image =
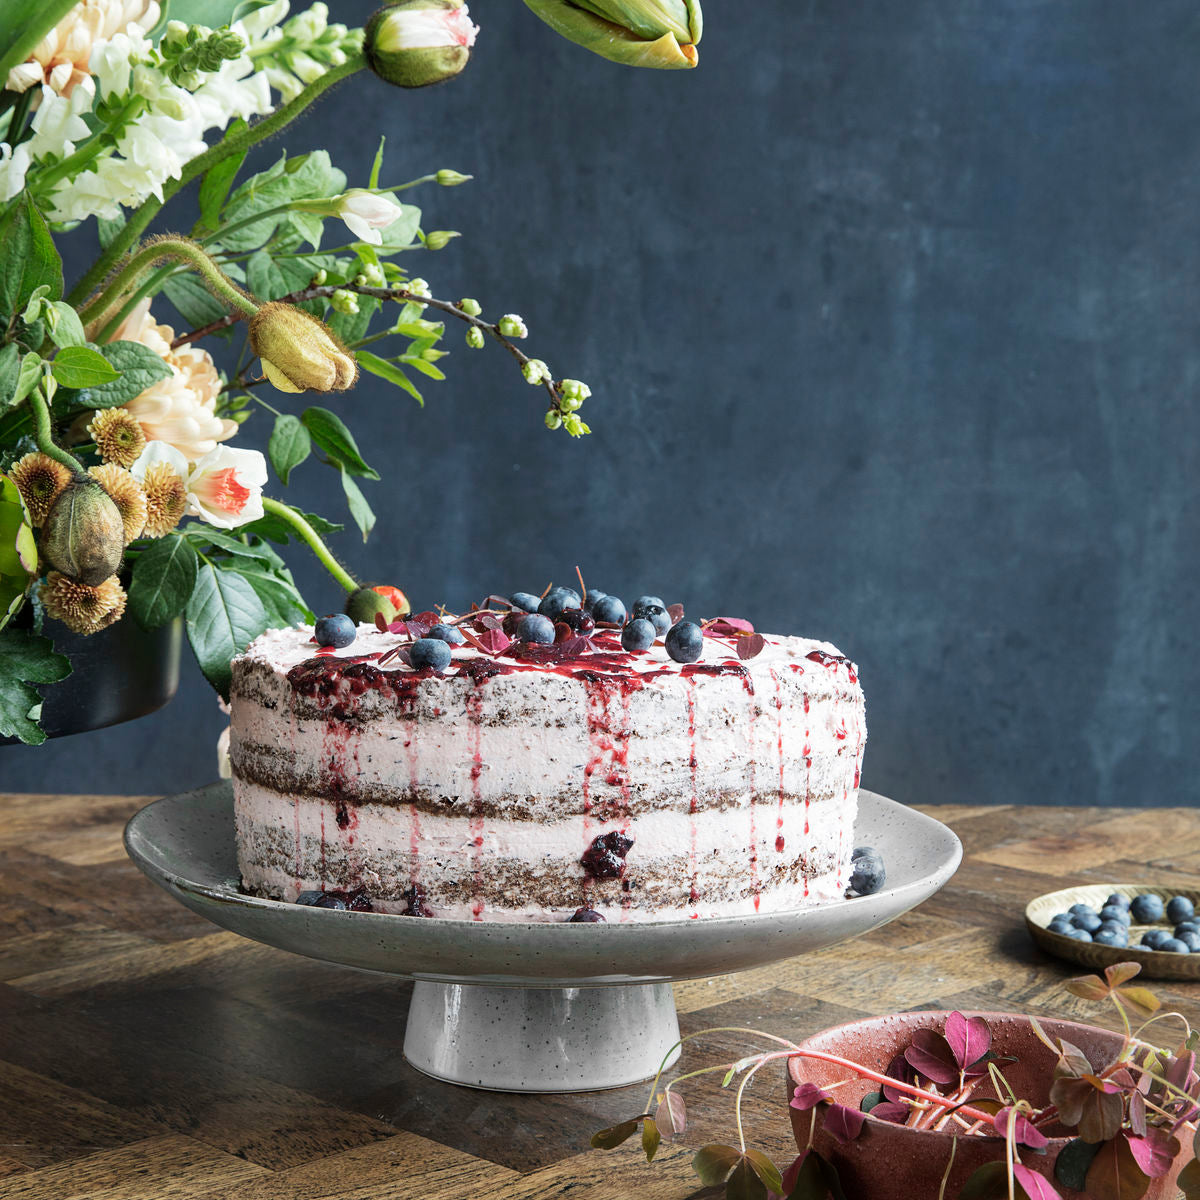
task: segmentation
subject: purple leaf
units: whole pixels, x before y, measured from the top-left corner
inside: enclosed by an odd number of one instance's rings
[[[871,1108],[869,1115],[884,1121],[899,1124],[904,1124],[912,1110],[909,1106],[902,1103],[891,1101],[884,1101]]]
[[[960,1069],[964,1071],[978,1063],[988,1054],[992,1041],[991,1031],[985,1019],[981,1017],[967,1018],[957,1011],[951,1013],[945,1023],[945,1038]]]
[[[822,1101],[830,1099],[829,1095],[810,1082],[806,1082],[797,1087],[789,1106],[800,1111],[809,1111]]]
[[[511,640],[500,629],[488,629],[478,636],[478,642],[490,655],[497,655],[503,652],[511,644]]]
[[[1030,1200],[1062,1200],[1060,1193],[1055,1189],[1045,1177],[1031,1170],[1022,1163],[1018,1162],[1014,1164],[1014,1177],[1027,1194]]]
[[[1169,1058],[1164,1074],[1168,1082],[1183,1091],[1187,1091],[1195,1067],[1196,1057],[1192,1051],[1184,1055]]]
[[[1043,1149],[1048,1143],[1048,1139],[1022,1114],[1018,1113],[1013,1120],[1013,1136],[1016,1143],[1036,1150]],[[1005,1107],[995,1114],[993,1121],[994,1127],[1001,1136],[1007,1136],[1010,1118],[1013,1112],[1012,1107]]]
[[[1169,1172],[1181,1148],[1179,1141],[1160,1130],[1151,1128],[1144,1137],[1125,1135],[1134,1159],[1145,1174],[1152,1178],[1161,1178]]]
[[[703,626],[703,630],[707,635],[733,637],[741,633],[754,633],[754,626],[748,621],[737,618],[729,618],[723,617],[715,620]]]
[[[666,1092],[656,1112],[655,1117],[656,1124],[660,1131],[669,1137],[684,1132],[687,1124],[686,1106],[682,1096],[674,1092]]]
[[[861,1132],[866,1120],[866,1114],[838,1103],[833,1103],[824,1117],[824,1129],[838,1141],[844,1144],[856,1139]]]
[[[1146,1103],[1144,1097],[1140,1091],[1136,1091],[1130,1096],[1129,1107],[1129,1122],[1134,1135],[1140,1137],[1144,1136],[1147,1128],[1146,1115]]]
[[[740,660],[748,660],[758,655],[765,647],[766,643],[764,637],[760,634],[756,633],[750,635],[739,637],[735,647]]]
[[[890,1077],[904,1083],[913,1083],[915,1079],[915,1073],[902,1053],[895,1057],[890,1064],[886,1073]],[[881,1084],[881,1092],[887,1100],[899,1102],[904,1098],[905,1094],[889,1084]]]
[[[904,1058],[920,1075],[936,1083],[947,1085],[957,1081],[960,1073],[955,1056],[945,1037],[931,1029],[919,1029],[914,1032],[911,1043],[905,1052]]]

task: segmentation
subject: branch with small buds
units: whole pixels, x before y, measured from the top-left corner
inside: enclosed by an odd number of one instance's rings
[[[543,361],[527,355],[513,340],[526,336],[527,331],[520,318],[509,315],[494,324],[481,318],[477,302],[465,300],[456,303],[431,297],[422,291],[404,287],[384,287],[350,281],[339,285],[315,284],[280,297],[279,303],[298,304],[315,299],[331,299],[337,294],[361,295],[383,301],[409,302],[430,307],[455,317],[468,325],[468,344],[476,348],[482,345],[482,337],[490,337],[506,349],[518,363],[527,382],[543,386],[551,399],[546,421],[548,428],[564,426],[572,436],[579,436],[590,431],[574,412],[590,394],[589,389],[577,380],[555,380]],[[173,349],[235,325],[245,319],[245,313],[233,312],[178,337],[172,343]],[[234,382],[237,387],[246,387],[257,381],[240,376]],[[475,331],[474,341],[469,331]]]

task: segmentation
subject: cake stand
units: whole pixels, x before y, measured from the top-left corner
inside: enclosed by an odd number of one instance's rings
[[[883,853],[889,884],[881,893],[807,909],[738,917],[641,923],[566,924],[468,922],[321,909],[263,899],[239,892],[231,784],[224,782],[152,803],[132,817],[125,831],[125,848],[142,871],[189,908],[224,928],[280,949],[341,965],[415,979],[404,1046],[407,1061],[426,1074],[457,1084],[500,1091],[561,1092],[611,1088],[651,1077],[680,1037],[670,981],[734,973],[812,951],[878,928],[925,900],[953,876],[963,853],[957,836],[934,819],[873,793],[861,791],[855,844],[869,844]]]

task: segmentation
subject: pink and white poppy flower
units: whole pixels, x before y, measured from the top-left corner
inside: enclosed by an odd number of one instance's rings
[[[263,517],[262,488],[268,477],[265,457],[260,451],[219,446],[195,463],[187,479],[187,512],[218,528],[232,529]]]

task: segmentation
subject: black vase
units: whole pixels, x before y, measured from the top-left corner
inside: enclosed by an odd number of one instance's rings
[[[178,687],[183,624],[181,617],[155,630],[147,631],[128,615],[105,630],[89,636],[77,635],[55,620],[46,619],[43,631],[53,642],[56,651],[69,657],[74,670],[64,681],[38,689],[44,694],[41,725],[50,738],[98,729],[145,716],[164,706],[174,695]],[[0,738],[0,745],[17,744],[16,738]]]

